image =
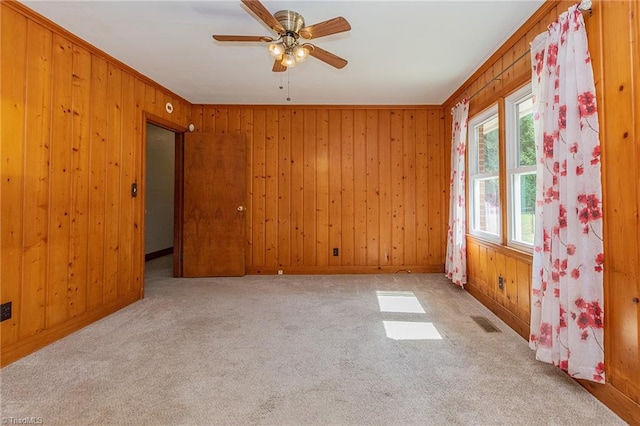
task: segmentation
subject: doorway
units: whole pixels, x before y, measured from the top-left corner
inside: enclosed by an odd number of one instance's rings
[[[172,255],[172,276],[177,277],[181,276],[181,264],[180,260],[181,242],[182,193],[181,189],[182,181],[181,171],[182,167],[182,145],[183,135],[174,131],[147,121],[145,132],[145,197],[144,238],[145,262],[162,257]]]

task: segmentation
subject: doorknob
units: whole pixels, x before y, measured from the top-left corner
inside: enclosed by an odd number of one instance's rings
[[[242,212],[245,211],[245,207],[243,206],[238,206],[237,209],[238,212]]]

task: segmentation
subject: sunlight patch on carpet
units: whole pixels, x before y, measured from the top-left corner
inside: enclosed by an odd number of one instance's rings
[[[376,291],[377,297],[381,312],[412,313],[426,313],[413,292],[411,291]]]
[[[394,340],[442,340],[442,337],[432,322],[417,322],[395,321],[383,321],[384,326],[387,337]]]

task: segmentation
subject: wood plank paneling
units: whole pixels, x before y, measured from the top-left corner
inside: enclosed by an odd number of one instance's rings
[[[338,110],[329,110],[329,164],[331,165],[329,169],[329,196],[330,200],[329,211],[329,245],[331,249],[340,247],[342,238],[341,227],[342,215],[341,217],[342,204],[341,181],[341,112]],[[335,266],[340,265],[340,257],[336,256],[332,253],[329,259],[329,265]]]
[[[279,115],[277,110],[269,110],[266,115],[265,144],[265,212],[265,265],[275,268],[278,264],[278,150],[279,128]],[[237,110],[229,110],[229,117],[236,116],[241,111]],[[230,131],[242,131],[239,129],[230,129]]]
[[[279,139],[278,143],[279,163],[278,192],[278,266],[289,265],[290,261],[291,231],[291,129],[291,117],[290,110],[281,110],[279,120]],[[249,261],[248,265],[253,264]]]
[[[392,216],[391,227],[391,240],[392,248],[391,259],[393,265],[404,265],[404,226],[405,222],[404,189],[404,179],[405,181],[403,162],[403,111],[399,110],[392,110],[390,118],[391,158],[391,185],[390,189],[391,197]]]
[[[379,252],[379,265],[384,266],[391,265],[393,252],[392,241],[392,188],[391,171],[392,167],[391,156],[392,143],[391,142],[391,110],[382,110],[378,112],[378,129],[379,177],[379,213],[380,217],[379,222]]]
[[[367,224],[366,228],[367,244],[367,254],[366,252],[367,265],[380,265],[380,248],[379,239],[380,229],[378,225],[380,218],[380,177],[379,170],[380,166],[378,128],[378,111],[372,110],[367,111],[366,124],[365,145],[367,161],[366,162],[366,187],[367,209],[366,216]]]
[[[108,303],[118,298],[118,257],[120,230],[120,193],[122,189],[121,174],[121,153],[122,149],[121,130],[121,123],[122,71],[109,63],[107,71],[107,101],[106,105],[108,142],[106,152],[106,179],[107,185],[105,191],[105,239],[103,301]]]
[[[71,200],[71,216],[69,261],[69,275],[68,294],[69,316],[73,318],[86,312],[87,306],[87,288],[86,284],[87,270],[87,249],[89,228],[88,217],[89,188],[90,132],[90,114],[91,56],[89,52],[74,45],[73,50],[72,109],[72,134]]]
[[[367,119],[366,110],[354,110],[354,136],[353,140],[354,154],[353,160],[354,182],[354,265],[367,265],[367,201],[366,174],[367,155],[366,133]]]
[[[438,107],[396,108],[331,108],[260,106],[225,106],[206,105],[195,107],[193,115],[214,121],[209,126],[221,131],[229,127],[219,124],[220,117],[252,117],[251,121],[239,119],[236,131],[250,133],[247,185],[250,202],[247,218],[247,273],[295,273],[370,272],[374,271],[393,272],[403,269],[419,271],[441,271],[443,267],[442,225],[445,185],[442,180],[442,112]],[[333,256],[333,247],[338,249],[338,256]],[[384,268],[393,264],[395,268]]]
[[[152,88],[154,106],[157,97],[174,101],[175,115],[162,115],[177,128],[184,128],[191,113],[191,105],[105,54],[34,13],[18,2],[1,2],[0,38],[2,62],[1,163],[0,201],[2,205],[1,237],[2,269],[1,302],[12,302],[12,318],[1,323],[0,364],[4,365],[70,333],[140,298],[144,256],[142,247],[143,197],[132,198],[129,191],[131,181],[140,181],[143,167],[143,111],[148,111],[144,93],[145,86]]]
[[[24,216],[24,229],[30,231],[23,234],[24,253],[23,258],[22,297],[20,338],[25,338],[45,329],[45,305],[46,301],[45,284],[47,280],[49,174],[48,170],[50,137],[49,127],[51,102],[51,77],[50,72],[52,41],[51,32],[29,20],[27,33],[26,88],[26,102],[30,107],[25,116],[25,164],[30,164],[29,182],[25,182],[24,211],[28,211],[32,214]]]
[[[315,110],[305,109],[303,112],[304,119],[302,140],[303,150],[303,178],[302,182],[303,188],[302,194],[303,198],[303,239],[304,243],[303,254],[303,265],[316,265],[317,240],[316,235],[317,228],[316,223],[317,199],[316,183],[317,169],[317,151],[316,147],[317,137],[317,115]]]
[[[2,69],[1,77],[2,93],[1,128],[2,144],[0,150],[2,179],[0,183],[0,202],[2,206],[1,235],[1,271],[3,284],[0,288],[0,303],[12,302],[13,318],[0,323],[0,344],[5,347],[18,341],[20,324],[18,318],[29,313],[21,314],[21,293],[22,267],[23,221],[22,211],[24,196],[24,185],[28,183],[24,166],[25,149],[24,145],[25,131],[25,98],[24,83],[27,75],[26,68],[27,19],[10,10],[3,9],[0,18]]]
[[[130,187],[136,180],[135,160],[136,161],[135,145],[126,142],[122,144],[121,161],[121,173],[120,178],[121,182],[120,199],[120,220],[121,224],[118,260],[118,295],[126,295],[133,290],[134,274],[133,240],[134,236],[134,229],[133,222],[135,215],[136,200],[130,195]],[[135,134],[137,117],[135,113],[136,108],[135,95],[135,80],[129,73],[122,73],[122,100],[121,104],[122,120],[122,134]]]
[[[291,161],[292,165],[291,169],[292,173],[291,200],[291,265],[303,266],[304,257],[304,148],[303,144],[304,140],[304,114],[303,110],[292,110],[291,138]]]
[[[317,213],[316,228],[317,247],[316,260],[317,265],[325,267],[329,264],[329,258],[331,254],[331,249],[329,243],[329,228],[330,224],[329,209],[330,202],[329,195],[329,117],[328,110],[324,109],[317,110],[316,130],[317,134],[316,159],[316,209]]]
[[[354,110],[346,109],[342,111],[342,126],[340,138],[341,148],[341,190],[342,194],[341,235],[342,235],[341,244],[339,244],[341,264],[346,266],[350,266],[354,265],[355,244],[355,215],[354,190]]]
[[[409,265],[417,264],[417,242],[416,203],[416,191],[417,187],[416,174],[416,137],[415,110],[405,110],[403,116],[403,167],[404,199],[403,203],[405,208],[403,234],[404,232],[404,264]],[[441,185],[435,185],[437,189]]]
[[[67,300],[68,280],[68,268],[70,232],[71,166],[71,154],[70,143],[72,136],[72,47],[70,41],[54,34],[52,53],[52,77],[55,82],[52,88],[51,146],[49,188],[51,196],[49,202],[50,206],[49,229],[49,270],[46,313],[46,327],[52,327],[67,320],[69,313]]]
[[[602,38],[603,54],[615,59],[615,63],[603,60],[601,72],[605,103],[600,105],[599,110],[605,125],[600,128],[604,177],[603,209],[605,242],[605,280],[608,285],[605,290],[605,313],[607,320],[605,332],[605,344],[611,341],[619,342],[621,346],[607,352],[607,380],[623,393],[640,403],[640,355],[638,338],[640,330],[638,307],[631,302],[638,295],[638,284],[640,280],[639,247],[638,240],[629,239],[628,235],[639,235],[638,188],[640,184],[640,174],[636,156],[629,153],[640,149],[640,141],[634,135],[636,122],[640,121],[639,112],[633,108],[634,98],[640,95],[634,92],[634,69],[640,60],[629,54],[629,47],[633,45],[633,32],[630,10],[631,2],[602,2]]]

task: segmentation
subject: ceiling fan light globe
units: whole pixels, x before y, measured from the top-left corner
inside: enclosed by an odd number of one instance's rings
[[[282,56],[285,52],[284,46],[280,43],[273,43],[268,46],[268,50],[271,56],[275,57],[273,58],[278,58]]]
[[[287,53],[283,55],[282,63],[281,64],[286,67],[289,68],[289,67],[293,67],[296,65],[296,61],[295,56],[291,53]]]
[[[293,50],[293,54],[297,62],[302,62],[308,57],[309,53],[307,49],[302,46],[298,45]]]

